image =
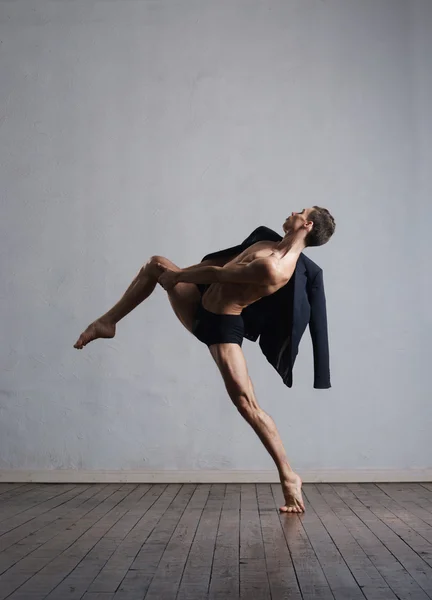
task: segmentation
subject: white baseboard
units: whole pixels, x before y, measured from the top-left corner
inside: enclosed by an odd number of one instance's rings
[[[18,470],[0,470],[0,482],[16,483],[20,482],[49,483],[275,483],[279,481],[277,471],[269,470],[254,471],[244,470],[160,470],[156,471],[136,470],[68,470],[64,469],[30,470]],[[356,483],[379,482],[432,482],[432,468],[418,468],[403,470],[379,469],[327,469],[298,471],[304,483]]]

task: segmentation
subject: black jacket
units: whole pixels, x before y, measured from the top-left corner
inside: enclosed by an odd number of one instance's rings
[[[308,324],[312,340],[314,363],[314,388],[326,389],[331,387],[330,378],[328,336],[326,305],[322,269],[301,252],[294,274],[289,282],[275,293],[261,299],[245,308],[242,313],[245,325],[245,337],[254,342],[260,337],[259,344],[264,355],[281,376],[287,386],[292,387],[293,379],[292,372],[301,338]],[[259,226],[239,245],[206,255],[202,260],[237,255],[256,242],[266,240],[279,241],[283,238],[274,231],[264,226]]]

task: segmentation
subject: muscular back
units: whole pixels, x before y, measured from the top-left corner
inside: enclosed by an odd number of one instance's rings
[[[203,305],[207,310],[218,313],[233,314],[240,314],[245,307],[255,302],[265,296],[272,294],[285,285],[289,280],[295,268],[295,263],[293,263],[292,268],[288,267],[284,273],[283,277],[278,283],[273,285],[250,283],[214,283],[209,286],[203,297]],[[274,248],[277,242],[267,241],[263,241],[255,243],[238,255],[232,258],[225,263],[224,268],[234,265],[246,265],[255,260],[270,257],[274,254]]]

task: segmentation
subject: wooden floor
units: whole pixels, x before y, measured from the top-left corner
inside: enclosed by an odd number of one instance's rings
[[[12,484],[0,483],[0,600],[72,599],[97,600],[188,600],[221,599],[326,600],[389,599],[426,600],[432,598],[432,484],[304,484],[306,513],[300,516],[279,514],[278,506],[283,502],[279,485],[259,484],[170,485],[124,484]]]

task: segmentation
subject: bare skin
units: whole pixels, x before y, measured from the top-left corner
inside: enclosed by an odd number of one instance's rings
[[[100,338],[113,338],[116,332],[116,324],[150,295],[158,283],[168,292],[168,297],[175,313],[184,326],[191,332],[195,315],[200,299],[197,283],[211,284],[202,298],[203,307],[210,311],[221,314],[240,314],[245,307],[263,297],[274,293],[288,282],[294,271],[299,255],[305,247],[304,239],[314,224],[308,220],[308,214],[314,209],[305,209],[300,213],[293,213],[283,224],[285,236],[281,242],[264,241],[253,245],[237,256],[211,261],[207,261],[182,269],[164,257],[154,256],[141,269],[121,298],[110,310],[88,326],[75,343],[74,348],[81,349],[93,340]],[[255,431],[272,457],[277,467],[286,504],[279,508],[281,512],[300,513],[305,511],[301,490],[303,480],[291,468],[281,439],[273,419],[258,405],[242,349],[238,344],[214,344],[208,348],[219,369],[232,402],[240,413]]]

